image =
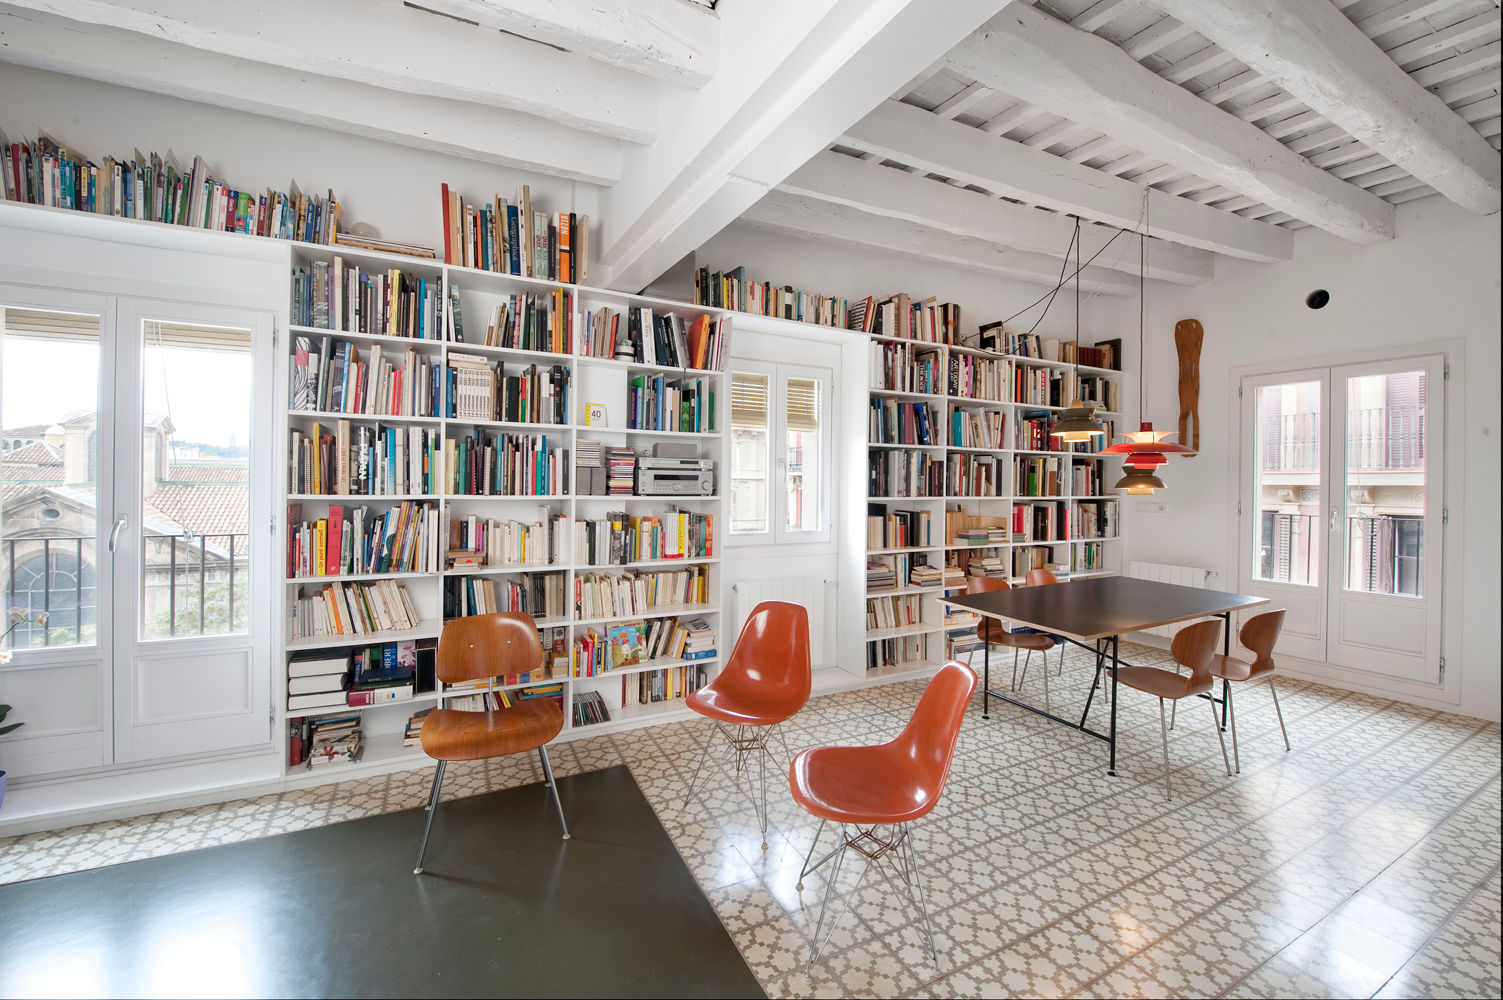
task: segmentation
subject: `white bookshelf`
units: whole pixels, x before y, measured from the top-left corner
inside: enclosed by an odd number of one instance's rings
[[[280,440],[288,442],[291,429],[330,428],[341,419],[356,425],[432,428],[441,442],[466,433],[547,435],[547,449],[568,449],[569,489],[545,495],[476,495],[440,490],[424,494],[342,496],[298,494],[288,491],[291,463],[284,443],[281,466],[284,500],[301,504],[303,521],[325,516],[329,505],[364,505],[374,514],[403,501],[430,504],[440,512],[442,537],[451,515],[534,522],[540,506],[567,519],[558,561],[445,568],[441,540],[439,569],[430,572],[301,577],[283,577],[281,676],[291,655],[312,651],[337,653],[384,641],[437,638],[444,623],[446,581],[470,577],[513,583],[541,574],[560,574],[565,601],[561,613],[536,616],[540,628],[563,627],[572,663],[545,679],[501,687],[508,690],[562,682],[566,740],[687,717],[683,698],[622,706],[622,683],[634,684],[649,671],[703,666],[712,678],[728,654],[723,599],[722,546],[728,525],[723,494],[729,403],[724,371],[685,369],[584,355],[588,315],[601,307],[622,313],[620,336],[626,336],[626,309],[644,306],[689,320],[705,314],[713,321],[731,316],[726,311],[617,292],[448,265],[439,262],[341,248],[293,244],[293,268],[335,259],[370,270],[394,268],[436,282],[446,303],[456,289],[467,343],[291,326],[279,348],[286,366],[298,337],[346,340],[363,349],[411,350],[445,370],[451,353],[478,355],[514,374],[525,365],[560,366],[568,373],[567,420],[561,423],[468,420],[437,416],[381,416],[295,410],[284,404]],[[402,732],[411,713],[461,697],[496,690],[497,686],[452,688],[439,684],[437,690],[408,701],[358,708],[290,711],[282,694],[278,728],[287,782],[317,782],[399,769],[426,761],[420,748],[402,746]],[[603,449],[631,447],[639,456],[660,441],[694,445],[697,456],[714,460],[717,491],[709,496],[599,496],[580,493],[575,463],[581,441],[599,442]],[[422,620],[415,629],[369,635],[292,638],[287,619],[296,594],[331,582],[390,578],[404,585]],[[623,510],[635,516],[665,513],[671,507],[714,516],[713,547],[706,556],[589,564],[583,554],[570,551],[575,523]],[[593,627],[602,636],[612,623],[676,617],[702,617],[716,633],[718,656],[697,660],[663,658],[591,676],[573,676],[573,640]],[[575,585],[584,575],[667,572],[703,566],[707,573],[709,597],[705,603],[660,605],[634,615],[582,616],[575,611]],[[480,345],[491,311],[504,297],[524,293],[551,294],[561,289],[570,296],[573,349],[559,353]],[[628,428],[627,401],[632,378],[695,379],[715,403],[704,402],[715,429],[697,432]],[[287,764],[290,722],[304,717],[335,715],[360,712],[363,748],[358,762],[309,769]],[[576,694],[600,691],[612,716],[609,722],[576,726],[572,709]],[[586,427],[586,404],[604,404],[606,421]],[[448,479],[440,449],[440,486]]]
[[[939,567],[987,555],[997,555],[1005,563],[1005,578],[1016,587],[1025,581],[1017,560],[1037,548],[1048,548],[1047,563],[1073,579],[1118,573],[1122,557],[1116,530],[1098,537],[1099,511],[1111,510],[1111,524],[1117,524],[1117,497],[1109,491],[1116,469],[1108,456],[1085,451],[1083,446],[1050,447],[1048,437],[1037,443],[1024,436],[1022,422],[1030,416],[1050,416],[1065,408],[1022,391],[1038,373],[1063,381],[1064,400],[1073,399],[1077,366],[1062,362],[883,336],[870,336],[873,353],[883,344],[912,344],[917,354],[937,352],[945,378],[929,392],[885,388],[877,383],[882,368],[872,361],[870,399],[924,405],[939,416],[939,438],[919,444],[872,439],[869,421],[868,455],[885,462],[895,453],[944,464],[943,488],[923,496],[893,496],[878,492],[868,476],[868,514],[911,511],[929,514],[930,536],[905,546],[867,544],[866,556],[900,568],[902,558]],[[914,586],[897,569],[893,586],[866,587],[867,609],[883,599],[899,598],[918,620],[866,627],[867,678],[888,680],[928,673],[948,659],[948,632],[965,626],[957,619],[946,625],[942,586]],[[1006,519],[1007,541],[987,544],[960,542],[948,538],[946,513],[957,511],[973,516]],[[1014,530],[1014,505],[1044,503],[1054,508],[1056,529],[1050,536],[1037,538]],[[948,377],[952,359],[963,359],[976,368],[989,367],[992,382],[974,386],[957,385]],[[992,470],[991,480],[980,487],[986,495],[974,495],[972,483],[956,484],[950,472],[979,464]],[[955,434],[956,414],[965,425],[975,422],[991,428],[1000,417],[1001,433],[981,440]],[[1034,497],[1024,473],[1030,463],[1055,474]],[[1108,380],[1120,396],[1121,371],[1079,365],[1078,374]],[[1117,423],[1121,414],[1101,408],[1097,417]]]

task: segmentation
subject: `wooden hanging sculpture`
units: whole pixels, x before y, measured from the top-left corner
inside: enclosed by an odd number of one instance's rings
[[[1186,319],[1178,322],[1175,328],[1175,340],[1178,357],[1178,385],[1180,409],[1178,429],[1179,442],[1199,452],[1200,424],[1198,413],[1199,385],[1199,363],[1203,337],[1202,323],[1194,319]],[[1194,424],[1192,437],[1190,427],[1192,419]]]

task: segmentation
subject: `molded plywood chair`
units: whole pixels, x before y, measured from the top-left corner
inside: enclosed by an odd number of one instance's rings
[[[940,669],[927,686],[907,726],[893,741],[875,746],[827,746],[803,750],[794,758],[788,774],[794,801],[821,822],[805,860],[797,888],[802,889],[802,878],[834,857],[810,951],[809,967],[821,949],[820,935],[848,849],[867,858],[866,871],[876,867],[895,897],[900,894],[883,861],[890,861],[921,913],[931,957],[937,959],[918,861],[911,837],[912,824],[929,813],[938,802],[945,786],[966,707],[978,679],[973,670],[953,660]],[[840,823],[841,843],[812,866],[808,863],[827,822]],[[881,825],[889,827],[884,837],[876,832]]]
[[[1029,629],[1007,630],[998,619],[981,616],[977,626],[978,639],[990,645],[1011,648],[1014,652],[1011,688],[1015,689],[1019,686],[1018,663],[1018,650],[1026,651],[1023,667],[1025,680],[1027,667],[1033,651],[1045,653],[1055,645],[1053,637]],[[1009,590],[1011,585],[1004,579],[992,577],[967,577],[965,594],[970,595]],[[1043,672],[1046,711],[1051,710],[1047,669]],[[989,688],[989,661],[984,661],[983,688]]]
[[[777,726],[801,710],[809,698],[812,681],[808,618],[805,607],[785,602],[767,601],[757,605],[746,620],[729,661],[713,681],[687,696],[687,707],[713,721],[683,804],[687,807],[716,733],[723,733],[736,755],[738,773],[746,753],[758,754],[760,770],[760,796],[752,797],[763,837],[762,849],[767,849],[766,759],[769,753],[768,739]],[[725,725],[736,726],[734,732],[726,732]]]
[[[421,747],[438,762],[428,804],[428,816],[414,873],[421,875],[426,847],[437,807],[446,765],[449,761],[489,759],[536,749],[563,828],[563,840],[570,837],[545,746],[563,729],[563,711],[551,697],[517,702],[512,708],[480,711],[462,711],[440,708],[433,710],[424,721],[420,736]],[[457,618],[444,625],[437,652],[436,673],[440,682],[455,683],[535,670],[542,666],[544,654],[536,625],[530,615],[518,611]]]
[[[1119,684],[1159,697],[1166,797],[1170,794],[1170,776],[1167,742],[1167,724],[1164,704],[1166,700],[1174,701],[1209,693],[1214,682],[1211,672],[1216,643],[1220,634],[1221,620],[1216,619],[1197,623],[1180,630],[1172,641],[1171,654],[1176,662],[1190,669],[1189,676],[1156,667],[1136,666],[1119,667],[1117,673]],[[1231,764],[1227,757],[1224,737],[1214,703],[1208,701],[1228,776],[1232,774]]]
[[[1286,612],[1279,610],[1258,615],[1246,620],[1239,632],[1239,642],[1255,655],[1251,663],[1221,654],[1214,655],[1210,668],[1212,676],[1227,682],[1240,682],[1267,679],[1287,752],[1291,749],[1278,698],[1273,674],[1275,666],[1272,654],[1283,624]],[[1235,771],[1240,772],[1240,765],[1234,703],[1231,694],[1230,683],[1224,683],[1223,696],[1230,717]]]

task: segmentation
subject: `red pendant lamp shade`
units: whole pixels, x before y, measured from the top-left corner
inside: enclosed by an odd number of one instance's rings
[[[1158,467],[1167,462],[1167,454],[1195,454],[1193,449],[1167,439],[1175,436],[1176,432],[1163,432],[1155,431],[1151,422],[1144,421],[1137,432],[1130,432],[1124,435],[1128,440],[1102,449],[1102,454],[1119,454],[1128,456],[1124,459],[1124,466],[1147,469]]]

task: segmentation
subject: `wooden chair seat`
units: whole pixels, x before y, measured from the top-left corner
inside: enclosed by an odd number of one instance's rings
[[[1118,669],[1117,677],[1120,684],[1163,699],[1175,700],[1204,693],[1212,689],[1212,679],[1208,676],[1182,675],[1162,668],[1138,666],[1123,666]]]
[[[518,702],[514,707],[487,712],[435,709],[425,720],[420,733],[421,746],[426,754],[436,760],[456,761],[486,759],[529,751],[545,745],[560,733],[564,720],[562,710],[551,697]]]
[[[1011,632],[1006,630],[1000,621],[990,618],[984,618],[978,631],[980,639],[990,644],[1017,649],[1046,651],[1052,649],[1055,644],[1053,637],[1047,634],[1036,632]]]
[[[1235,682],[1245,681],[1261,677],[1273,672],[1274,666],[1270,659],[1262,663],[1252,663],[1222,654],[1216,654],[1212,660],[1211,673],[1214,677]]]

